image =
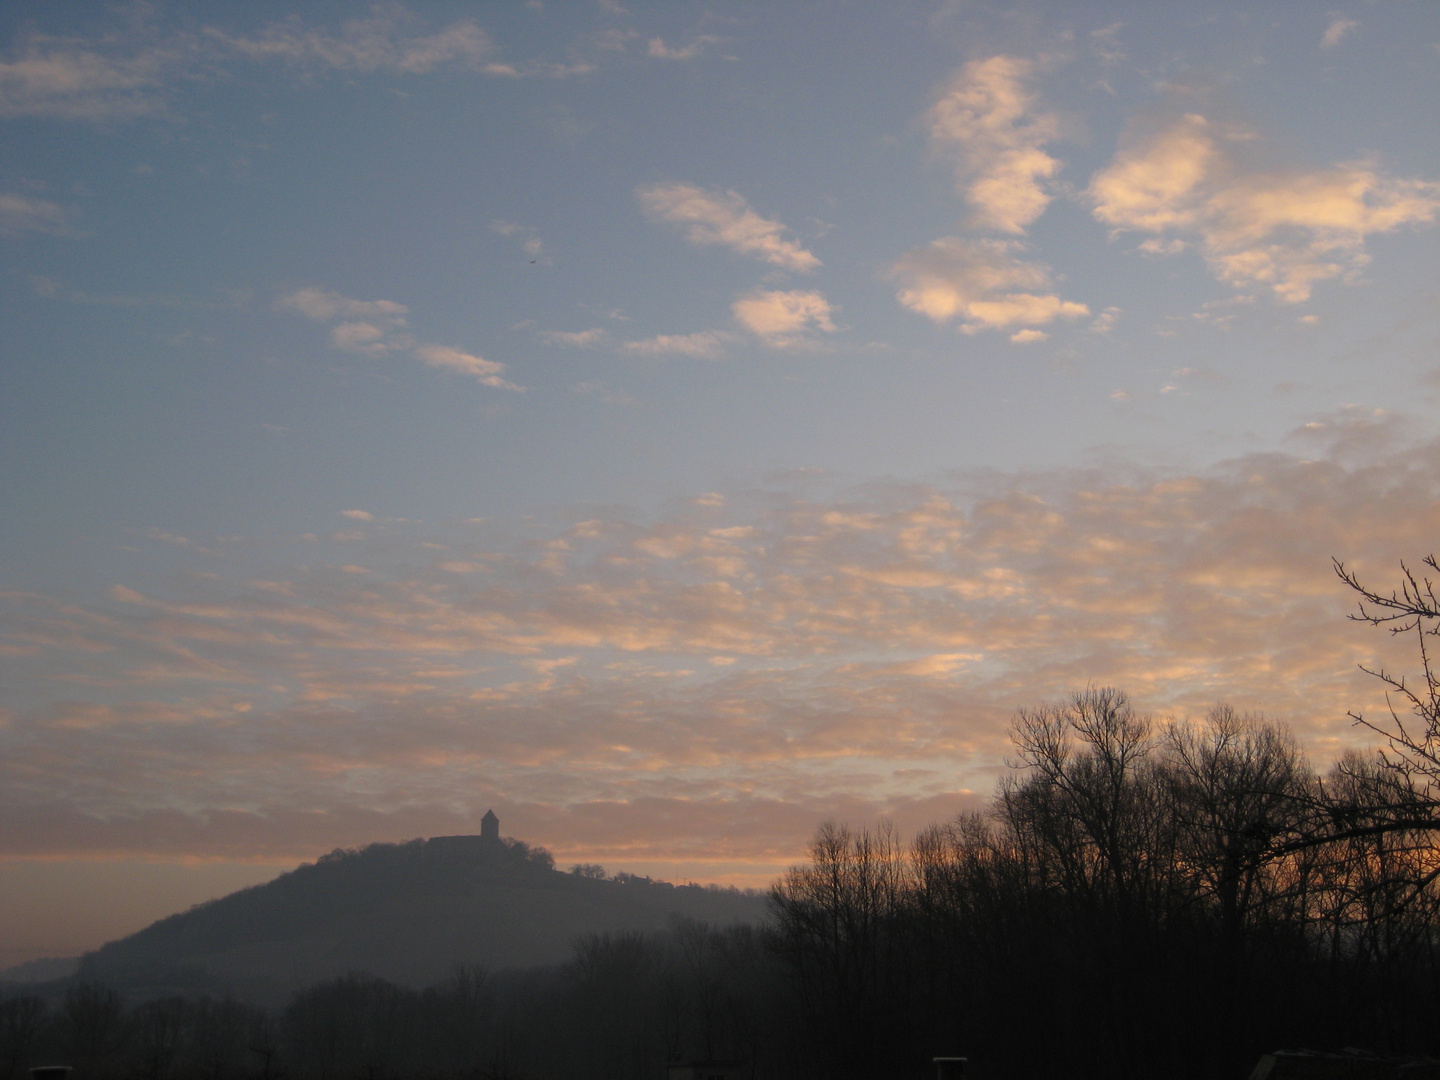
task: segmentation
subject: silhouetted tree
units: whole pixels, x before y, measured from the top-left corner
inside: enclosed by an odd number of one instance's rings
[[[1171,785],[1178,845],[1178,858],[1193,880],[1189,886],[1214,904],[1225,942],[1235,942],[1254,912],[1287,898],[1297,879],[1275,864],[1274,851],[1307,825],[1305,805],[1314,795],[1314,779],[1292,736],[1282,727],[1261,717],[1240,716],[1228,705],[1214,708],[1202,723],[1176,722],[1166,729],[1166,773]]]
[[[489,974],[482,966],[460,965],[446,980],[424,992],[419,1006],[432,1028],[431,1056],[437,1067],[463,1074],[479,1073],[489,1064],[496,1013],[496,990]]]
[[[316,985],[296,995],[282,1015],[281,1025],[290,1060],[307,1073],[326,1078],[342,1076],[382,1077],[391,1075],[404,1060],[404,1053],[413,1053],[414,1043],[406,1037],[416,1031],[414,994],[382,979],[356,973]]]
[[[0,1080],[10,1080],[26,1067],[46,1019],[47,1008],[44,1000],[34,995],[21,995],[0,1002]]]
[[[190,1017],[190,1040],[182,1063],[186,1074],[200,1080],[226,1080],[250,1072],[251,1064],[246,1058],[256,1044],[263,1044],[269,1020],[261,1009],[238,1001],[202,998],[194,1004]],[[263,1071],[266,1065],[263,1060],[255,1063]]]
[[[920,832],[908,852],[832,823],[817,831],[809,864],[792,870],[773,892],[778,921],[773,946],[791,973],[815,1076],[844,1078],[877,1071],[920,1076],[928,1054],[966,1052],[1011,1078],[1051,1075],[1058,1066],[1079,1077],[1219,1078],[1240,1075],[1261,1052],[1285,1045],[1367,1045],[1390,1050],[1434,1050],[1440,981],[1440,859],[1427,835],[1394,827],[1410,788],[1378,759],[1352,755],[1320,782],[1283,726],[1220,705],[1201,720],[1160,724],[1135,712],[1121,691],[1093,687],[1060,703],[1019,711],[1011,731],[1016,756],[987,814],[969,814]],[[1314,831],[1343,813],[1381,816],[1391,828]]]
[[[73,984],[65,990],[62,1009],[70,1051],[82,1062],[94,1061],[102,1058],[114,1049],[122,1033],[123,1003],[119,994],[114,988],[102,982],[90,980]]]
[[[133,1074],[140,1080],[167,1080],[187,1044],[194,1017],[194,1006],[184,998],[176,996],[146,1002],[136,1007],[131,1014]]]
[[[1418,679],[1387,670],[1384,666],[1362,668],[1386,686],[1389,715],[1380,719],[1352,711],[1353,720],[1381,737],[1386,743],[1377,760],[1389,780],[1391,794],[1403,793],[1404,799],[1380,799],[1369,823],[1353,823],[1350,831],[1367,826],[1383,831],[1386,827],[1440,829],[1440,672],[1433,657],[1432,639],[1440,635],[1440,600],[1430,579],[1417,575],[1402,562],[1400,587],[1387,593],[1370,589],[1338,559],[1334,564],[1337,575],[1358,597],[1358,609],[1351,619],[1388,629],[1392,635],[1413,635],[1420,667]],[[1440,571],[1434,554],[1424,558],[1424,566]]]
[[[810,1029],[816,1035],[814,1057],[828,1065],[828,1076],[874,1075],[905,1042],[908,985],[900,955],[906,947],[904,909],[910,891],[909,866],[899,839],[889,825],[858,832],[832,822],[821,825],[812,842],[810,865],[792,868],[771,891],[778,924],[775,938],[805,1001]]]

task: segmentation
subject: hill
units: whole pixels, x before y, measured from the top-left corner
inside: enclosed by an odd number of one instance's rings
[[[336,851],[265,884],[248,888],[166,918],[83,957],[76,978],[103,980],[138,996],[206,992],[274,1003],[303,985],[361,970],[404,985],[424,986],[442,978],[460,964],[480,964],[495,969],[554,964],[570,958],[574,941],[585,934],[660,929],[679,916],[715,924],[758,923],[766,919],[765,899],[753,893],[691,885],[679,886],[621,874],[613,878],[556,871],[549,854],[516,841],[460,835]]]
[[[71,976],[77,969],[80,957],[61,957],[35,959],[18,964],[0,971],[0,992],[8,984],[17,985],[40,984],[61,981]]]

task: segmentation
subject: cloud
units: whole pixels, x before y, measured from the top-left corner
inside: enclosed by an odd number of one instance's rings
[[[14,234],[27,231],[58,233],[66,231],[70,213],[58,203],[12,193],[0,192],[0,234]]]
[[[1059,133],[1058,117],[1036,110],[1036,96],[1030,87],[1035,64],[1017,57],[1000,55],[967,63],[953,76],[925,117],[932,147],[955,158],[957,190],[970,205],[969,226],[1021,236],[1045,211],[1051,198],[1044,183],[1056,176],[1062,164],[1042,148]],[[901,256],[890,269],[902,304],[940,323],[959,318],[962,332],[1016,328],[1009,336],[1014,344],[1038,343],[1049,337],[1039,326],[1089,315],[1088,306],[1055,295],[1048,267],[1020,258],[1025,249],[1017,242],[946,237]]]
[[[459,19],[433,35],[419,35],[408,30],[415,20],[397,7],[376,7],[370,17],[343,20],[337,33],[307,24],[298,14],[270,24],[255,36],[233,35],[214,27],[207,28],[207,37],[251,61],[278,61],[294,65],[365,73],[382,72],[424,74],[449,65],[486,69],[482,60],[494,50],[487,33],[471,19]]]
[[[1222,154],[1204,116],[1190,114],[1160,131],[1123,147],[1112,163],[1093,177],[1089,189],[1096,219],[1116,227],[1159,232],[1173,228],[1194,228],[1203,213],[1203,182],[1216,170]]]
[[[601,382],[596,381],[578,383],[571,388],[571,392],[576,395],[595,398],[605,404],[609,405],[632,408],[640,407],[642,403],[627,391],[614,389]]]
[[[822,265],[819,259],[799,244],[783,235],[788,231],[782,223],[764,218],[756,213],[742,196],[733,191],[719,192],[684,183],[660,183],[639,188],[636,193],[644,212],[651,220],[684,227],[686,239],[697,245],[720,245],[740,254],[751,255],[782,269],[796,271],[811,271]]]
[[[129,49],[117,49],[107,41],[88,43],[78,39],[39,35],[28,36],[9,60],[0,60],[0,116],[29,116],[72,121],[107,122],[128,121],[163,111],[164,103],[158,92],[165,82],[189,69],[194,44],[182,40],[162,45],[140,43]]]
[[[963,806],[963,791],[986,793],[1003,764],[1010,713],[1090,683],[1126,686],[1142,707],[1183,716],[1224,700],[1287,720],[1322,761],[1363,739],[1344,712],[1383,704],[1358,661],[1406,670],[1405,645],[1345,620],[1351,602],[1328,568],[1336,554],[1380,586],[1440,536],[1440,442],[1406,442],[1394,417],[1350,409],[1297,432],[1297,452],[1251,454],[1194,474],[1128,464],[1044,473],[963,475],[944,487],[870,483],[858,488],[744,489],[679,502],[652,519],[589,517],[516,539],[503,524],[443,535],[418,522],[379,522],[343,549],[312,543],[301,566],[285,563],[82,598],[0,594],[0,640],[17,706],[0,726],[2,853],[44,855],[119,849],[156,854],[310,855],[340,843],[466,830],[492,801],[527,839],[628,850],[632,857],[767,861],[771,853],[800,847],[819,818],[901,811],[914,826]],[[675,812],[653,829],[644,817]]]
[[[1112,306],[1106,308],[1095,317],[1088,328],[1092,333],[1109,334],[1113,329],[1123,310],[1118,307]]]
[[[1331,21],[1322,37],[1321,48],[1333,48],[1359,26],[1358,21],[1335,14],[1331,16]]]
[[[1076,319],[1090,314],[1087,306],[1048,292],[1052,285],[1049,268],[1016,257],[1024,248],[1015,241],[969,240],[948,236],[903,256],[892,267],[891,276],[901,284],[897,299],[908,308],[943,324],[959,317],[963,332],[1046,325],[1058,319]]]
[[[568,64],[533,61],[525,64],[493,63],[485,64],[482,70],[485,74],[517,79],[538,77],[543,78],[562,79],[592,73],[595,69],[594,65],[584,62]]]
[[[317,323],[332,323],[328,338],[333,347],[372,356],[403,352],[429,367],[458,372],[473,377],[486,386],[513,391],[524,391],[522,387],[503,379],[505,365],[449,346],[417,342],[407,330],[409,307],[390,300],[356,300],[332,291],[306,287],[284,295],[276,303],[277,307],[294,311]]]
[[[715,359],[724,355],[725,346],[731,339],[731,335],[721,331],[702,331],[683,335],[659,335],[646,339],[626,342],[623,347],[626,351],[642,356],[657,357],[676,355],[702,359]]]
[[[428,366],[456,371],[477,378],[483,385],[514,391],[522,391],[523,388],[505,380],[502,375],[506,369],[504,364],[488,360],[452,347],[433,345],[420,345],[413,350],[413,355]]]
[[[593,34],[591,39],[597,48],[603,51],[612,51],[623,52],[627,47],[629,41],[639,38],[640,34],[632,29],[607,29]]]
[[[341,511],[341,515],[355,520],[368,521],[374,520],[373,514],[363,510],[353,509]]]
[[[684,47],[675,48],[667,47],[661,37],[649,38],[646,54],[651,57],[665,60],[680,61],[692,59],[701,54],[706,47],[720,43],[719,38],[703,34]]]
[[[1050,200],[1043,182],[1055,176],[1062,164],[1041,148],[1058,134],[1058,121],[1053,114],[1035,112],[1035,96],[1028,86],[1035,67],[1030,61],[1003,55],[966,64],[951,80],[926,116],[931,145],[956,158],[957,191],[972,205],[971,225],[1020,235],[1043,214]]]
[[[471,19],[459,19],[430,34],[401,4],[375,5],[367,16],[342,20],[337,29],[308,23],[298,14],[268,24],[254,34],[234,33],[213,24],[165,34],[154,25],[113,29],[87,37],[28,34],[0,64],[0,116],[27,116],[97,123],[117,123],[166,114],[174,106],[170,93],[178,83],[221,79],[238,64],[282,64],[304,74],[327,71],[418,76],[454,67],[492,76],[561,78],[591,72],[593,65],[492,60],[495,49],[486,31]]]
[[[756,290],[737,299],[732,306],[732,313],[740,324],[772,347],[784,348],[807,344],[814,340],[807,333],[813,329],[832,334],[836,329],[831,319],[832,307],[822,294],[816,291],[776,291]]]
[[[330,331],[331,344],[337,348],[374,355],[382,354],[390,350],[392,346],[386,339],[388,327],[366,322],[354,321],[339,324]]]
[[[539,335],[541,340],[548,344],[580,348],[586,348],[607,342],[609,335],[604,328],[597,327],[578,332],[550,331],[542,331]]]
[[[307,287],[285,295],[277,302],[280,307],[296,311],[314,321],[327,322],[340,318],[349,320],[370,319],[384,320],[394,325],[404,325],[404,317],[410,311],[406,306],[389,300],[363,301],[346,298],[338,293]]]
[[[523,225],[503,219],[496,219],[490,223],[490,230],[507,237],[519,235],[523,237],[521,241],[521,249],[531,262],[538,262],[551,266],[551,260],[535,227]]]
[[[1088,43],[1091,50],[1099,60],[1103,67],[1110,68],[1125,62],[1126,55],[1119,43],[1119,35],[1125,24],[1120,21],[1108,26],[1089,31]]]
[[[408,334],[404,333],[409,309],[404,305],[388,300],[362,301],[344,297],[338,293],[307,287],[282,296],[276,303],[278,307],[296,312],[317,323],[334,323],[328,335],[331,346],[342,350],[377,356],[402,349],[412,343]]]
[[[1247,172],[1228,144],[1236,139],[1202,116],[1190,113],[1154,131],[1131,135],[1111,163],[1093,177],[1087,193],[1097,219],[1118,231],[1137,231],[1157,234],[1140,247],[1152,254],[1177,254],[1189,240],[1198,244],[1214,277],[1239,289],[1269,289],[1282,302],[1305,302],[1317,282],[1356,275],[1368,260],[1363,248],[1369,236],[1433,222],[1440,207],[1440,182],[1388,177],[1372,162],[1351,162],[1316,171]]]

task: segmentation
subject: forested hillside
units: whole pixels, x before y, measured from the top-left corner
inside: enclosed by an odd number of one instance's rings
[[[627,875],[597,876],[598,867],[579,874],[557,871],[549,854],[514,840],[486,843],[478,837],[442,837],[333,853],[278,878],[172,916],[84,957],[77,978],[103,981],[144,997],[173,992],[227,993],[259,1001],[277,1001],[299,987],[358,970],[411,987],[432,984],[462,964],[479,964],[494,969],[552,964],[571,958],[574,940],[588,933],[662,929],[677,915],[718,924],[763,921],[766,910],[763,898],[731,890],[675,885]]]

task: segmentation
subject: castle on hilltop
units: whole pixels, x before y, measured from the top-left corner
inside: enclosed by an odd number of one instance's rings
[[[493,809],[487,811],[481,820],[481,831],[478,837],[473,834],[429,837],[427,843],[431,845],[440,845],[447,849],[453,846],[466,846],[478,844],[485,848],[499,848],[502,844],[499,829],[499,820]]]

